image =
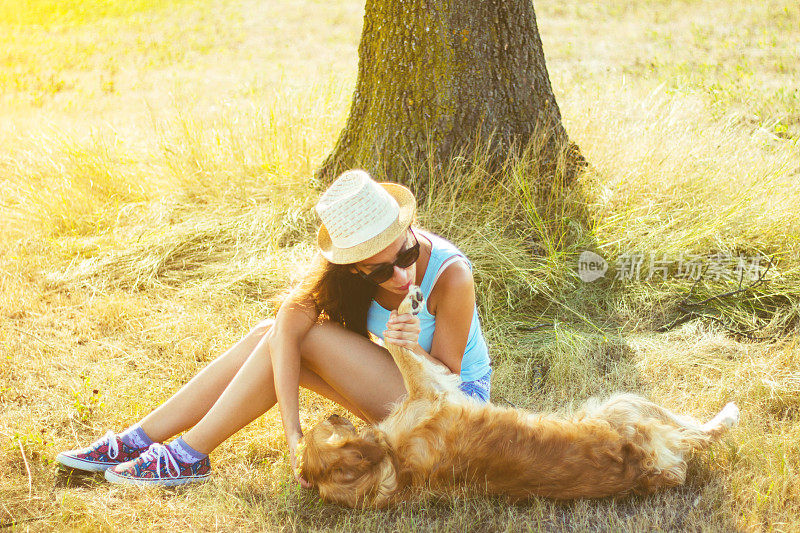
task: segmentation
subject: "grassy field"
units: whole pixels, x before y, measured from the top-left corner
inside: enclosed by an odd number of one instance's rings
[[[0,530],[392,530],[401,531],[588,530],[797,531],[800,527],[800,66],[800,7],[793,1],[643,0],[625,2],[537,1],[536,9],[552,82],[568,130],[591,164],[576,187],[550,198],[530,189],[530,164],[510,161],[503,186],[482,189],[480,169],[449,174],[451,182],[471,192],[457,199],[448,189],[421,201],[420,223],[456,242],[475,263],[480,310],[494,360],[493,399],[533,409],[557,408],[618,390],[635,390],[675,409],[706,418],[731,400],[742,408],[741,426],[691,464],[686,486],[650,497],[558,504],[542,499],[521,505],[475,496],[428,498],[383,512],[358,512],[327,505],[293,483],[277,410],[264,416],[213,452],[214,482],[176,491],[116,488],[92,478],[75,480],[58,473],[52,461],[59,451],[92,441],[110,428],[120,430],[152,409],[273,309],[269,299],[291,283],[313,250],[315,197],[309,177],[331,148],[345,120],[355,77],[363,2],[253,0],[156,2],[152,0],[0,0]],[[693,284],[675,271],[646,281],[648,259],[683,255],[709,262],[713,254],[769,256],[773,264],[763,282],[744,292],[707,301],[691,319],[668,330]],[[587,284],[578,279],[577,256],[591,248],[613,264],[605,278]],[[613,280],[613,271],[629,253],[646,257],[641,280]],[[694,287],[693,302],[736,288],[736,280],[706,278]],[[301,415],[306,426],[338,407],[305,393]]]

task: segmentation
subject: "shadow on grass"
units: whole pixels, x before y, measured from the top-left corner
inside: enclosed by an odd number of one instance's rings
[[[356,510],[322,502],[315,491],[296,490],[285,485],[277,494],[250,491],[237,495],[256,511],[271,508],[269,520],[276,526],[291,524],[293,530],[423,531],[452,532],[533,530],[540,531],[639,531],[652,530],[675,531],[699,530],[734,531],[736,527],[732,517],[720,512],[713,503],[714,492],[723,489],[717,480],[710,480],[711,494],[706,493],[708,485],[692,483],[646,497],[560,502],[539,498],[515,504],[502,497],[474,495],[420,497],[383,510]]]
[[[106,483],[103,472],[90,472],[64,467],[57,467],[54,482],[55,487],[64,488],[90,488]]]

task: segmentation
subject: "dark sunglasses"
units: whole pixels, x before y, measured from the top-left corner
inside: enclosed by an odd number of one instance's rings
[[[400,252],[393,263],[382,263],[375,265],[369,274],[366,274],[356,267],[357,271],[361,277],[375,284],[379,284],[391,279],[394,273],[394,267],[407,268],[416,262],[419,256],[420,248],[419,242],[412,230],[408,229],[415,238],[415,244],[407,249]]]

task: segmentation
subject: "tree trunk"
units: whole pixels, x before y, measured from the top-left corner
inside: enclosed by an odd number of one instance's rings
[[[365,168],[378,179],[400,182],[424,189],[427,185],[427,171],[479,146],[488,146],[489,162],[500,163],[513,152],[536,143],[540,167],[553,174],[561,154],[567,154],[569,180],[582,159],[576,146],[569,142],[551,86],[531,0],[367,0],[363,30],[360,44],[358,77],[349,117],[333,151],[318,172],[318,177],[327,183],[347,168]]]

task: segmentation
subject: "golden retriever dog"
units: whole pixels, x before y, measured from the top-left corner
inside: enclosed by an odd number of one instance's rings
[[[678,415],[635,394],[617,394],[605,401],[590,400],[569,417],[479,403],[458,390],[459,379],[407,349],[386,344],[401,371],[408,394],[382,422],[358,432],[348,420],[335,414],[314,426],[304,438],[298,451],[301,476],[317,488],[322,499],[351,507],[382,507],[409,497],[415,487],[441,492],[461,486],[485,493],[505,495],[517,501],[537,495],[557,499],[592,498],[648,493],[684,483],[689,452],[706,448],[738,422],[739,410],[732,402],[705,425],[689,417]],[[424,304],[420,290],[412,286],[397,313],[416,313]]]

